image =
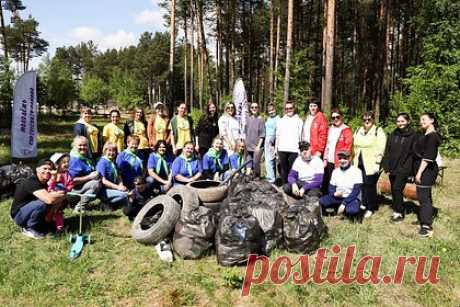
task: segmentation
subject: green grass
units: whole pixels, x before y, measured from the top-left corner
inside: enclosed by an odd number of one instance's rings
[[[444,186],[435,188],[435,205],[440,209],[439,216],[434,222],[435,232],[433,239],[420,240],[416,234],[417,228],[410,223],[416,218],[410,214],[402,224],[392,226],[388,221],[391,211],[385,204],[378,213],[362,224],[354,224],[331,217],[325,218],[330,234],[322,245],[327,248],[339,243],[343,249],[350,244],[357,244],[357,257],[365,255],[383,255],[382,271],[392,275],[398,256],[422,255],[427,256],[439,255],[441,259],[438,284],[420,286],[414,283],[411,273],[415,270],[408,268],[403,285],[310,285],[296,286],[292,283],[276,286],[269,283],[253,287],[250,297],[240,298],[241,286],[245,268],[225,268],[217,265],[215,255],[198,261],[185,261],[178,259],[171,265],[160,262],[152,247],[139,244],[130,238],[130,223],[120,212],[110,213],[90,211],[85,219],[87,231],[94,240],[93,244],[85,247],[83,254],[75,263],[69,262],[67,257],[70,245],[65,237],[36,241],[23,237],[9,217],[11,199],[0,202],[0,306],[144,306],[160,305],[175,306],[181,305],[296,306],[304,305],[317,306],[460,306],[460,300],[460,201],[460,188],[457,182],[460,178],[460,160],[448,160]],[[51,122],[42,122],[41,127],[49,127],[40,131],[39,147],[41,155],[47,155],[53,151],[67,149],[70,144],[72,121],[58,120]],[[76,229],[77,219],[70,211],[66,211],[67,223],[71,229]],[[276,251],[271,259],[278,255],[289,255],[295,260],[298,256],[282,251]]]

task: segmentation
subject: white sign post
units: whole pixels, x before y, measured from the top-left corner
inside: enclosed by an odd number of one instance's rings
[[[241,78],[238,78],[235,83],[233,93],[233,102],[235,106],[236,110],[236,116],[235,116],[238,121],[240,125],[240,136],[245,140],[245,135],[246,119],[248,115],[248,104],[247,95],[245,89],[244,84]]]

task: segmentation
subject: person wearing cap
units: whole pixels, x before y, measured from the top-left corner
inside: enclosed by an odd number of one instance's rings
[[[333,212],[334,207],[338,207],[337,214],[342,214],[344,213],[350,217],[355,216],[360,212],[361,198],[361,187],[363,183],[362,173],[360,169],[355,166],[351,165],[351,151],[341,151],[336,154],[339,160],[339,167],[333,170],[328,189],[328,194],[322,196],[319,201],[321,205],[325,208],[327,212]]]
[[[115,109],[110,112],[110,117],[111,121],[109,124],[105,125],[103,129],[103,133],[104,143],[109,142],[109,141],[117,145],[117,151],[120,152],[124,150],[125,143],[125,139],[124,130],[119,127],[120,117],[121,119],[120,112]]]
[[[369,218],[374,212],[378,210],[377,193],[377,184],[380,174],[380,164],[385,151],[386,139],[386,135],[382,128],[375,125],[373,112],[365,112],[362,117],[363,123],[361,127],[355,132],[353,137],[354,141],[354,157],[353,164],[357,166],[363,173],[363,188],[362,209],[366,210],[364,214],[364,218]]]
[[[246,118],[245,133],[245,142],[247,147],[247,151],[252,160],[253,170],[255,177],[260,177],[260,162],[262,154],[263,147],[263,143],[265,138],[265,127],[263,118],[259,114],[259,105],[253,101],[250,105],[250,115]]]
[[[170,131],[171,129],[171,143],[174,155],[179,156],[182,152],[183,148],[187,142],[195,142],[194,138],[193,121],[191,117],[187,113],[187,106],[184,101],[177,104],[177,113],[171,120],[169,126]]]
[[[280,176],[283,184],[287,184],[288,175],[291,168],[298,155],[298,145],[301,140],[301,137],[303,122],[296,113],[296,109],[294,103],[290,101],[287,101],[284,108],[285,114],[277,123],[275,151],[278,157],[280,166]]]
[[[224,112],[218,121],[219,133],[220,137],[222,138],[224,143],[224,147],[227,151],[230,156],[235,152],[238,140],[241,139],[240,130],[240,125],[238,121],[235,116],[236,112],[235,104],[233,102],[229,102],[225,105]]]
[[[350,127],[345,124],[344,123],[343,113],[337,108],[333,108],[331,111],[332,125],[329,127],[326,147],[324,155],[324,163],[325,171],[322,186],[322,194],[324,195],[328,193],[328,188],[333,170],[339,166],[339,162],[338,153],[343,151],[352,152],[353,140],[353,133]]]
[[[76,136],[72,143],[72,149],[70,153],[69,169],[69,173],[73,180],[74,186],[73,192],[81,194],[97,194],[101,186],[99,175],[95,168],[94,162],[89,155],[89,147],[87,138],[82,136]],[[75,211],[84,210],[86,206],[90,203],[91,199],[84,196],[80,198],[70,197],[69,198],[71,204],[78,203],[75,207]]]
[[[297,198],[302,198],[306,195],[313,197],[321,197],[320,188],[323,177],[324,169],[322,160],[317,156],[312,154],[312,150],[310,144],[307,142],[300,142],[299,145],[300,156],[296,158],[288,176],[288,183],[284,185],[283,189],[286,194],[293,196]]]
[[[266,175],[266,180],[270,183],[274,183],[276,178],[276,154],[275,149],[276,135],[276,131],[277,123],[280,118],[276,112],[276,105],[270,102],[267,106],[268,119],[265,122],[265,131],[264,152]]]
[[[147,133],[148,137],[149,145],[152,148],[156,146],[157,142],[162,140],[169,144],[170,144],[170,131],[168,127],[169,121],[167,110],[162,102],[158,102],[154,104],[154,113],[150,117],[148,121],[147,128]]]
[[[67,193],[73,190],[74,184],[73,180],[68,171],[69,169],[69,162],[70,158],[68,153],[55,153],[49,158],[54,164],[55,169],[51,173],[51,177],[48,183],[48,192],[61,190]],[[64,220],[63,209],[67,203],[63,201],[63,202],[58,205],[48,208],[46,218],[46,222],[54,222],[57,231],[60,232],[64,230]]]
[[[15,223],[22,228],[22,232],[25,236],[36,239],[44,238],[43,229],[45,225],[45,217],[48,207],[59,204],[66,199],[65,191],[55,191],[49,192],[47,183],[51,177],[51,172],[54,168],[53,162],[48,159],[43,159],[38,162],[35,171],[35,175],[20,182],[16,188],[10,214]]]
[[[74,128],[74,132],[75,136],[85,136],[88,140],[88,155],[93,158],[97,157],[99,153],[99,129],[95,126],[91,124],[92,118],[92,109],[86,106],[82,106],[80,110],[81,115],[79,120],[75,124]]]
[[[327,120],[325,116],[320,110],[320,101],[314,98],[309,104],[309,111],[303,125],[302,136],[302,140],[310,143],[312,154],[317,156],[322,157],[326,148],[328,132],[328,124]]]
[[[215,137],[219,136],[219,131],[218,120],[219,118],[216,105],[213,101],[209,101],[206,110],[206,114],[201,117],[198,123],[196,130],[196,146],[195,150],[199,153],[200,158],[203,159],[204,156],[212,146],[212,143]]]
[[[122,182],[117,168],[114,162],[117,155],[117,146],[111,142],[107,142],[103,148],[103,154],[96,165],[96,169],[102,179],[102,187],[98,195],[101,200],[103,209],[108,210],[113,210],[119,207],[123,207],[127,206],[128,200],[128,189]]]

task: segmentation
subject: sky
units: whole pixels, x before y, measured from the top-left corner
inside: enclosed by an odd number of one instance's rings
[[[160,9],[156,0],[79,0],[75,1],[67,0],[23,0],[26,10],[19,12],[22,18],[32,15],[39,23],[39,29],[42,37],[50,43],[48,51],[52,57],[57,47],[75,45],[82,41],[93,40],[101,51],[110,48],[119,48],[137,44],[140,35],[146,31],[154,32],[166,30],[163,18],[164,11]],[[41,59],[35,59],[32,63],[33,68],[38,65]]]

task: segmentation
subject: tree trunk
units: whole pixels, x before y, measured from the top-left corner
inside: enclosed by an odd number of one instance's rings
[[[273,72],[274,66],[273,68],[274,62],[273,64],[274,46],[274,18],[273,5],[274,0],[270,0],[269,13],[269,20],[270,24],[269,29],[270,36],[269,63],[269,72],[268,76],[269,80],[269,102],[272,103],[273,101]]]
[[[274,88],[275,94],[277,89],[278,73],[279,58],[280,48],[280,38],[281,32],[280,34],[281,26],[281,4],[279,7],[277,18],[277,28],[276,39],[275,56],[274,81]]]
[[[289,0],[288,5],[288,21],[287,34],[286,57],[286,61],[285,65],[286,67],[285,71],[284,88],[284,103],[288,102],[289,96],[290,66],[292,50],[292,46],[293,26],[293,12],[294,0]]]
[[[174,85],[174,71],[175,51],[176,29],[175,22],[176,24],[175,12],[176,14],[176,0],[171,0],[171,8],[170,29],[170,55],[169,68],[170,92],[171,102],[173,105],[175,97],[174,92],[175,94]]]
[[[190,111],[192,111],[194,104],[194,49],[195,39],[194,41],[195,33],[195,27],[194,29],[195,23],[195,17],[193,13],[193,0],[190,0],[191,25],[191,38],[190,59]]]
[[[187,19],[187,15],[185,12],[184,17],[184,67],[184,102],[188,107],[188,82],[187,78],[188,72],[188,33]]]
[[[5,24],[4,20],[3,9],[0,4],[0,17],[2,36],[3,40],[4,54],[5,58],[8,59],[8,53],[7,40]]]
[[[216,30],[217,34],[216,41],[216,99],[215,103],[220,104],[222,92],[222,50],[221,46],[222,46],[221,23],[221,11],[220,0],[216,0]]]
[[[323,105],[323,109],[325,113],[329,113],[331,109],[332,103],[332,82],[333,72],[334,50],[335,26],[335,0],[327,0],[327,4],[325,8],[327,12],[326,27],[326,37],[322,38],[326,40],[325,47],[325,58],[323,59],[325,70],[323,88],[323,95],[322,99]]]

